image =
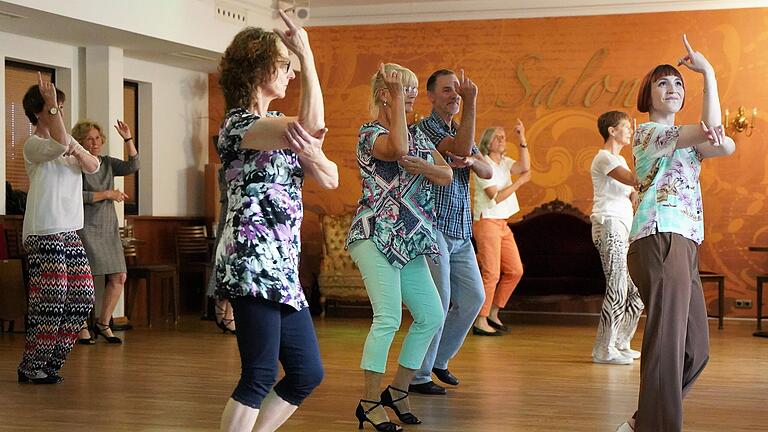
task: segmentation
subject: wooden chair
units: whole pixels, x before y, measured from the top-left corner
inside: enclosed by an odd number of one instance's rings
[[[120,228],[121,239],[127,266],[127,279],[125,288],[126,294],[126,317],[131,318],[136,298],[136,290],[132,283],[138,279],[145,280],[146,290],[147,325],[151,328],[153,287],[159,287],[161,295],[161,305],[164,311],[168,311],[172,314],[174,327],[176,326],[180,313],[179,301],[180,297],[176,266],[165,264],[137,264],[136,240],[133,235],[133,225]],[[166,291],[171,294],[166,297]]]
[[[724,303],[725,301],[725,275],[707,271],[700,271],[700,279],[702,283],[718,283],[718,329],[723,329],[723,323],[725,311]]]
[[[764,284],[768,283],[768,274],[761,274],[756,276],[757,303],[756,307],[757,315],[757,329],[762,330],[761,322],[763,317],[762,313],[763,295],[763,288]]]
[[[206,226],[180,226],[177,231],[176,238],[176,245],[177,267],[179,271],[179,276],[185,273],[201,274],[202,279],[201,289],[202,293],[201,297],[202,299],[201,310],[203,319],[207,317],[207,288],[209,279],[213,269],[211,247],[212,242],[208,238]]]

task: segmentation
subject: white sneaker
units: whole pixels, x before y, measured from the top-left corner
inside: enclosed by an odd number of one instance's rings
[[[598,352],[594,352],[592,357],[594,363],[605,364],[628,365],[633,363],[633,359],[630,357],[626,357],[619,352],[616,348],[611,347],[602,355]]]
[[[641,356],[641,352],[639,351],[634,350],[628,347],[624,348],[617,348],[619,352],[622,356],[627,357],[634,359],[639,359]]]
[[[634,432],[634,429],[630,426],[628,422],[625,422],[618,426],[618,427],[616,430],[616,432]]]

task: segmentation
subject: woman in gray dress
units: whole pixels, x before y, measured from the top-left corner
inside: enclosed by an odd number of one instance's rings
[[[106,275],[107,283],[98,317],[93,328],[94,335],[91,340],[86,323],[80,330],[80,343],[92,343],[99,335],[104,336],[109,343],[122,343],[122,340],[114,335],[109,325],[110,319],[123,290],[126,279],[126,266],[114,203],[124,201],[128,196],[114,187],[114,176],[126,176],[139,170],[138,153],[130,129],[124,122],[117,120],[115,128],[124,141],[128,155],[127,161],[100,154],[106,138],[99,123],[88,120],[81,120],[72,128],[72,136],[87,150],[102,161],[100,168],[95,174],[83,174],[84,227],[78,233],[82,240],[94,275]]]

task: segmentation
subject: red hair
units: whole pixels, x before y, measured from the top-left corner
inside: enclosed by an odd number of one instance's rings
[[[678,69],[671,65],[667,64],[663,64],[657,66],[648,73],[644,78],[640,86],[637,99],[637,108],[640,113],[648,113],[652,107],[651,90],[653,84],[658,80],[666,76],[675,76],[679,78],[685,88],[684,80]],[[684,105],[684,98],[681,105],[681,110]]]

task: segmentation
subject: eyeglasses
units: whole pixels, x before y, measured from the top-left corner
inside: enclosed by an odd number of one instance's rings
[[[404,87],[403,89],[405,94],[410,94],[417,95],[418,93],[418,87],[412,86],[408,86],[410,87]]]
[[[290,60],[286,61],[278,62],[279,65],[281,65],[282,71],[285,73],[289,73],[291,69],[291,65],[292,65]]]

